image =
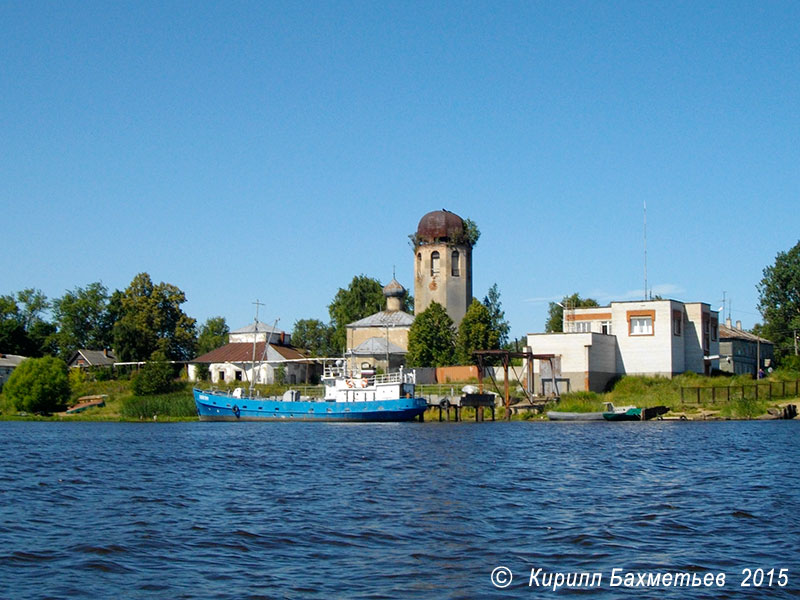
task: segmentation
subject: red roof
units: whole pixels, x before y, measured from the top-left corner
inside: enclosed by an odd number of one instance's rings
[[[205,354],[194,359],[190,362],[197,363],[219,363],[230,362],[234,363],[251,362],[254,354],[252,342],[241,342],[237,343],[230,343]],[[284,359],[291,360],[305,359],[306,357],[294,348],[286,346],[271,344],[272,349],[279,353]],[[265,342],[258,342],[255,346],[255,361],[265,359]]]

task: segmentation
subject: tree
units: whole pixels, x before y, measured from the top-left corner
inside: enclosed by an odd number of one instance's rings
[[[499,349],[498,332],[492,326],[489,308],[474,298],[459,326],[456,341],[456,358],[460,364],[478,364],[472,353],[477,350]]]
[[[197,341],[197,355],[199,356],[227,344],[230,331],[228,326],[224,317],[219,316],[208,318],[205,323],[201,326]]]
[[[571,308],[598,307],[599,305],[596,300],[589,298],[583,299],[577,292],[569,296],[565,296],[560,303],[554,302],[550,302],[549,307],[548,318],[545,325],[545,333],[555,333],[563,331],[563,313],[564,307]]]
[[[186,301],[185,293],[172,284],[162,283],[154,285],[146,272],[136,275],[129,286],[119,297],[119,316],[113,328],[115,348],[122,361],[146,360],[156,351],[162,352],[167,360],[187,360],[193,357],[196,344],[196,334],[195,319],[188,317],[179,306]]]
[[[454,361],[455,351],[455,338],[454,323],[442,305],[434,301],[421,314],[417,315],[409,330],[408,339],[408,352],[406,356],[406,361],[409,366],[430,367],[451,365]]]
[[[333,333],[333,328],[316,319],[302,319],[295,322],[292,334],[292,344],[296,347],[306,349],[311,356],[322,357],[327,357],[337,353],[336,352],[331,340]]]
[[[52,345],[49,340],[54,331],[54,326],[43,319],[42,314],[50,307],[43,293],[39,290],[29,288],[19,292],[15,295],[8,295],[0,296],[0,352],[26,356],[39,357],[52,351]]]
[[[763,335],[775,343],[776,356],[780,358],[795,353],[795,336],[800,332],[800,241],[787,252],[779,252],[774,264],[763,269],[763,278],[757,286],[759,297],[758,307],[764,319]]]
[[[164,353],[156,350],[151,357],[150,361],[146,362],[135,376],[132,383],[132,390],[135,396],[143,396],[169,392],[172,390],[175,375],[173,366],[167,362]]]
[[[338,352],[345,349],[346,341],[346,325],[353,322],[385,309],[386,301],[383,291],[383,286],[375,279],[362,275],[354,277],[347,289],[339,289],[328,308],[331,319],[331,325],[334,329],[331,340],[332,347]]]
[[[48,413],[60,410],[65,407],[70,396],[70,389],[67,366],[62,360],[52,357],[26,359],[19,364],[11,374],[3,389],[4,395],[16,410],[34,413]]]
[[[57,330],[55,337],[60,356],[66,359],[76,350],[83,348],[99,350],[109,348],[113,345],[113,327],[108,308],[108,289],[99,282],[94,282],[84,288],[78,287],[53,301],[53,315]]]
[[[487,308],[490,320],[490,327],[492,331],[496,332],[499,347],[507,343],[510,330],[510,326],[505,317],[500,300],[500,293],[496,283],[492,285],[483,301],[483,305]]]

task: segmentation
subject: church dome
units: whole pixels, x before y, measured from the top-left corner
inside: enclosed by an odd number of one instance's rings
[[[456,240],[463,237],[464,231],[464,221],[456,214],[443,209],[442,210],[430,212],[423,216],[419,223],[417,231],[417,238],[425,242]]]
[[[403,297],[406,292],[405,288],[394,278],[383,288],[383,295],[388,298],[393,297]]]

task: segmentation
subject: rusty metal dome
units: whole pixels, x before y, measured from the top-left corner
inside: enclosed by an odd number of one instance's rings
[[[453,240],[463,237],[464,231],[464,221],[456,214],[443,209],[442,210],[430,212],[423,216],[419,223],[416,236],[421,240],[429,242],[441,240]]]

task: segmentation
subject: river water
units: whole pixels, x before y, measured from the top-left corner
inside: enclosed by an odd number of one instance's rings
[[[638,423],[548,423],[544,422],[357,424],[285,423],[187,423],[165,424],[0,422],[0,598],[512,598],[578,595],[605,598],[787,598],[800,596],[800,422],[662,422]],[[725,575],[724,586],[672,587],[655,578],[649,587],[612,586],[624,573],[645,577],[678,573]],[[572,587],[553,591],[559,573],[573,576]],[[740,587],[750,568],[759,587]],[[601,574],[591,587],[577,573]]]

